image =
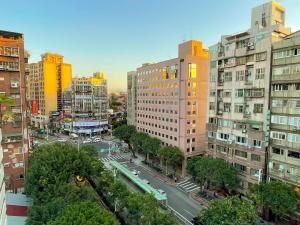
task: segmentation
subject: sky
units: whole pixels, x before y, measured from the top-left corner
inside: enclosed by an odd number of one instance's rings
[[[31,53],[30,62],[36,62],[40,60],[40,55],[46,52],[58,53],[64,55],[65,62],[73,65],[73,76],[88,76],[97,71],[103,71],[108,82],[109,91],[115,91],[126,90],[127,82],[127,72],[135,69],[146,62],[157,62],[177,57],[177,48],[179,43],[192,39],[202,40],[206,48],[219,41],[221,35],[236,33],[250,28],[251,14],[251,8],[269,1],[263,0],[50,0],[10,0],[8,1],[1,1],[0,30],[5,30],[23,33],[25,38],[25,48]],[[286,9],[286,25],[290,27],[295,31],[300,29],[300,0],[278,0]]]

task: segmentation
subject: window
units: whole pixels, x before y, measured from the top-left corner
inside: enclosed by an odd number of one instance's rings
[[[229,82],[232,81],[232,72],[225,72],[224,79],[225,82]]]
[[[274,139],[281,140],[285,140],[286,138],[286,133],[282,132],[271,131],[271,137]]]
[[[254,177],[259,177],[259,170],[251,168],[250,171],[250,175]]]
[[[271,118],[271,123],[277,124],[281,124],[286,125],[287,123],[288,117],[286,116],[272,115]]]
[[[263,61],[267,59],[267,52],[263,52],[261,53],[257,53],[256,56],[256,61],[258,62],[259,61]]]
[[[224,112],[231,112],[231,103],[224,103]]]
[[[221,153],[225,153],[226,154],[228,150],[228,148],[226,147],[217,145],[217,152]]]
[[[263,104],[254,104],[254,108],[253,112],[256,113],[263,113]]]
[[[246,166],[236,163],[235,162],[235,167],[238,171],[242,172],[246,172],[247,170]]]
[[[236,136],[236,143],[239,144],[243,145],[247,145],[247,138],[246,137]]]
[[[295,56],[299,56],[300,54],[300,48],[297,48],[292,51],[294,52],[293,55]]]
[[[244,95],[244,89],[236,89],[235,94],[236,97],[243,97]]]
[[[220,140],[228,140],[229,138],[229,134],[221,133],[217,133],[217,139]]]
[[[288,141],[294,143],[300,143],[300,135],[298,134],[289,133],[288,136]]]
[[[276,84],[272,85],[272,90],[275,91],[284,91],[288,90],[288,85],[286,84]]]
[[[300,127],[300,117],[290,117],[289,120],[288,124],[292,126]]]
[[[241,151],[239,150],[235,150],[235,156],[246,159],[247,157],[247,152]]]
[[[231,92],[229,91],[225,91],[224,93],[224,97],[231,97]]]
[[[273,101],[272,99],[272,107],[283,107],[283,101],[278,99],[274,99]]]
[[[218,61],[210,61],[210,68],[216,68],[217,62]]]
[[[235,104],[235,112],[238,113],[243,113],[243,104]]]
[[[210,91],[210,94],[209,92],[210,97],[214,97],[216,94],[216,92],[214,91]]]
[[[196,78],[197,76],[197,65],[195,64],[189,63],[189,78]]]
[[[274,59],[278,59],[288,57],[290,57],[291,53],[291,51],[289,50],[281,50],[283,51],[274,52],[273,55]]]
[[[286,75],[290,74],[290,67],[288,66],[285,66],[281,67],[275,67],[273,70],[273,74],[271,75],[275,76]]]
[[[214,150],[214,144],[208,143],[208,149],[213,150]]]
[[[300,159],[300,153],[298,152],[292,151],[288,151],[288,157],[299,159]]]
[[[280,155],[284,155],[284,150],[279,148],[273,147],[272,148],[272,153]]]
[[[244,70],[240,70],[242,71],[236,71],[236,81],[243,81],[244,79]]]
[[[251,160],[254,161],[260,161],[260,156],[255,154],[251,154]]]
[[[259,68],[255,70],[257,71],[256,72],[255,79],[264,79],[265,72],[265,68]]]
[[[253,142],[253,146],[257,148],[261,148],[261,141],[259,140],[254,139]]]
[[[214,102],[210,102],[209,105],[209,110],[215,110],[215,103]]]

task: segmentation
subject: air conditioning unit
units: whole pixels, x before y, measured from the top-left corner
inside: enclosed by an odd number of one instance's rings
[[[13,88],[17,88],[18,87],[18,83],[11,83],[11,87]]]
[[[247,133],[247,131],[248,130],[244,129],[243,128],[242,133]]]
[[[252,42],[248,42],[247,46],[250,47],[250,46],[254,46],[254,43]]]

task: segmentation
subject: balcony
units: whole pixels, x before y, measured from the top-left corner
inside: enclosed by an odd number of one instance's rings
[[[287,147],[293,149],[300,149],[300,143],[297,143],[289,142],[285,140],[279,140],[270,138],[272,139],[270,141],[272,145],[277,145]]]
[[[286,98],[293,97],[300,97],[300,91],[296,90],[290,90],[292,91],[285,90],[287,91],[272,91],[271,93],[271,97],[288,97]]]
[[[276,178],[281,178],[279,179],[284,180],[290,183],[291,183],[299,185],[300,181],[300,176],[296,175],[292,175],[289,173],[275,169],[269,169],[269,173],[271,177],[272,176]]]
[[[300,73],[296,74],[292,74],[282,75],[273,75],[272,77],[272,81],[287,81],[291,80],[295,81],[296,80],[300,80]]]
[[[282,107],[272,107],[271,110],[272,113],[287,114],[300,114],[300,108],[283,107]]]

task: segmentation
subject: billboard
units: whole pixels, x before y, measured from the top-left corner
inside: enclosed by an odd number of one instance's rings
[[[37,100],[32,100],[31,105],[31,113],[33,114],[37,114],[38,112],[38,104]]]

